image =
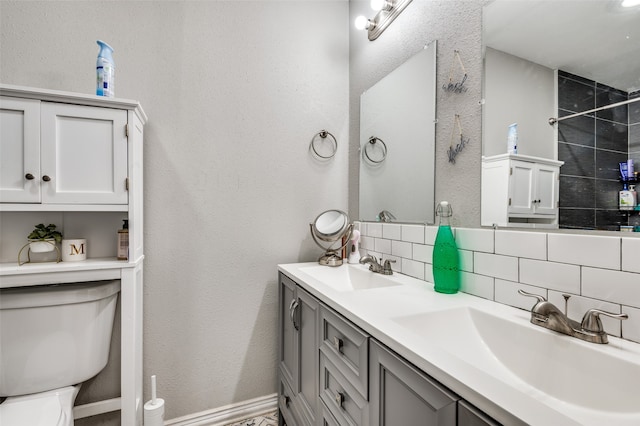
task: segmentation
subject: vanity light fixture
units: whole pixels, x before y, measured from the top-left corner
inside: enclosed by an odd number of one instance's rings
[[[633,7],[640,6],[640,0],[623,0],[621,4],[622,7],[629,8]]]
[[[360,30],[367,30],[368,34],[368,38],[371,42],[376,39],[406,7],[413,0],[371,0],[371,8],[377,13],[373,19],[369,19],[364,16],[358,16],[355,21],[355,27]]]

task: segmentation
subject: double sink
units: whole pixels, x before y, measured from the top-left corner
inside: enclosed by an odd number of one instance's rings
[[[402,354],[456,390],[456,384],[462,392],[478,393],[478,399],[496,402],[505,410],[530,423],[550,424],[561,417],[563,424],[598,424],[640,425],[640,345],[614,337],[605,345],[590,343],[533,325],[529,321],[529,312],[461,293],[454,295],[442,295],[434,292],[431,284],[400,274],[388,276],[373,273],[361,265],[345,265],[335,268],[301,263],[297,275],[318,296],[332,302],[354,321]]]

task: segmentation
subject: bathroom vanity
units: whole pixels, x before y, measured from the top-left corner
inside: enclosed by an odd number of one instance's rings
[[[279,406],[282,422],[291,425],[392,425],[415,424],[440,425],[598,425],[602,424],[633,425],[640,421],[640,411],[634,398],[634,383],[640,376],[640,344],[612,337],[608,346],[589,343],[531,325],[529,312],[466,294],[445,295],[434,292],[430,283],[397,273],[390,276],[372,273],[363,265],[346,265],[330,268],[311,263],[279,265]],[[579,373],[583,365],[608,365],[602,372],[592,370],[588,376]],[[576,368],[566,368],[571,359]]]
[[[142,346],[143,226],[143,127],[148,118],[137,101],[7,85],[0,85],[0,116],[2,127],[2,145],[0,191],[0,211],[3,237],[1,245],[0,284],[2,288],[110,280],[120,280],[121,338],[120,397],[74,407],[74,418],[80,418],[107,412],[121,410],[121,425],[142,425]],[[26,242],[25,229],[33,227],[32,220],[55,220],[67,238],[85,238],[88,244],[86,261],[77,262],[34,262],[18,265],[18,252]],[[127,260],[117,260],[115,246],[117,231],[125,218],[129,223],[129,252]]]

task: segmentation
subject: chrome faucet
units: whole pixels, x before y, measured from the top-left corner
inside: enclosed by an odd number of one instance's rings
[[[380,273],[384,275],[392,275],[393,271],[392,271],[390,263],[395,263],[395,260],[386,259],[382,266],[375,257],[369,254],[366,254],[360,258],[359,263],[362,264],[369,264],[369,270],[375,273]],[[382,261],[382,259],[379,260]]]
[[[596,309],[590,309],[584,315],[581,323],[571,319],[564,313],[560,311],[557,307],[540,295],[528,293],[520,289],[518,293],[522,295],[535,298],[539,301],[531,308],[531,323],[558,332],[590,342],[595,343],[604,344],[608,343],[608,338],[606,333],[603,328],[600,315],[604,315],[613,318],[623,320],[628,318],[628,314],[616,314],[603,311]],[[565,294],[565,304],[569,297]]]

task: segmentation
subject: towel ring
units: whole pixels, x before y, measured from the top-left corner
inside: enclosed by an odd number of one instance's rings
[[[337,141],[334,135],[329,132],[325,130],[321,130],[321,131],[314,135],[310,143],[310,147],[317,156],[323,159],[329,159],[333,157],[336,153],[338,146]],[[321,155],[316,149],[315,142],[318,135],[323,140],[329,136],[333,142],[333,147],[332,151],[330,155]]]
[[[368,144],[365,144],[364,151],[363,149],[364,154],[369,161],[376,164],[382,163],[386,158],[387,154],[387,147],[383,140],[377,137],[373,136],[371,136],[368,141]],[[382,158],[379,160],[375,160],[370,157],[367,148],[370,145],[374,145],[378,142],[380,142],[382,146]]]

